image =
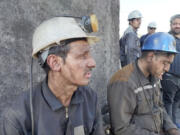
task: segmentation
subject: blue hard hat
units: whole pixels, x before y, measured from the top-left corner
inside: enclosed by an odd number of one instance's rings
[[[179,53],[176,49],[176,42],[173,36],[168,33],[162,32],[159,32],[155,33],[147,37],[144,42],[142,49],[142,51],[160,51],[170,53]]]

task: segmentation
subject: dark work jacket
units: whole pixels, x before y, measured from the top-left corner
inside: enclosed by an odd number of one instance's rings
[[[167,131],[167,130],[175,128],[176,130],[176,126],[173,123],[165,110],[163,106],[162,101],[160,90],[160,86],[159,80],[151,76],[150,78],[146,78],[139,68],[136,62],[128,65],[123,68],[115,73],[112,77],[108,85],[107,94],[108,98],[108,102],[110,110],[110,114],[112,130],[115,135],[159,135],[158,133]]]
[[[140,41],[140,43],[141,49],[143,45],[145,40],[150,34],[146,34],[142,36],[141,35]]]
[[[101,118],[97,102],[97,95],[88,87],[79,87],[74,94],[67,110],[53,94],[50,90],[47,85],[47,81],[44,81],[37,86],[33,90],[33,101],[34,117],[34,121],[35,135],[104,135],[102,126],[101,122]],[[29,94],[28,90],[21,95],[8,111],[5,112],[3,118],[3,129],[0,129],[1,135],[31,135],[31,120],[30,113]]]
[[[170,73],[179,77],[180,77],[180,53],[176,54],[176,55],[173,62],[170,67],[169,73]],[[176,41],[176,48],[179,53],[180,51],[180,38],[174,37]]]
[[[140,40],[139,39],[136,32],[130,24],[129,26],[124,33],[120,40],[120,55],[121,65],[122,67],[134,61],[139,57],[141,56]]]

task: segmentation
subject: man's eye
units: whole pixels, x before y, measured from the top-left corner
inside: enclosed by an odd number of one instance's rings
[[[171,64],[168,62],[163,62],[163,63],[165,66]]]
[[[180,25],[180,23],[173,23],[173,25]]]
[[[86,59],[88,56],[88,54],[83,54],[79,56],[79,58],[84,59]]]
[[[83,55],[84,58],[87,58],[89,56],[87,52],[86,54]]]

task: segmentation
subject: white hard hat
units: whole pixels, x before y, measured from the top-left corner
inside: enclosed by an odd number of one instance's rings
[[[37,27],[33,35],[33,39],[32,43],[33,49],[32,56],[35,58],[37,58],[37,53],[51,46],[51,45],[55,43],[59,44],[60,42],[61,41],[74,38],[87,38],[87,40],[89,44],[93,44],[99,41],[99,40],[100,39],[95,36],[88,36],[81,28],[75,20],[74,18],[66,17],[56,17],[49,20],[45,21]]]
[[[142,18],[142,14],[139,12],[141,11],[135,10],[131,12],[130,13],[128,16],[128,20],[136,18]]]
[[[155,22],[150,22],[148,25],[148,27],[153,28],[157,28],[157,26]]]

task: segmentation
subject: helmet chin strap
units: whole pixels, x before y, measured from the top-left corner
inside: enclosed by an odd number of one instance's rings
[[[33,107],[33,103],[32,98],[33,94],[32,96],[33,90],[33,58],[31,58],[30,72],[30,108],[31,122],[31,135],[34,135],[34,120]]]

